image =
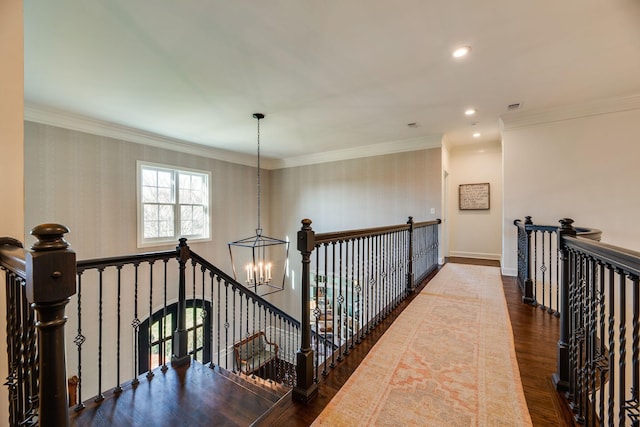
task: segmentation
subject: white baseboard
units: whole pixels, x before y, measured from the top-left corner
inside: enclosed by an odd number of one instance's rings
[[[502,275],[507,276],[517,276],[518,270],[517,272],[517,268],[510,268],[502,267]]]
[[[501,254],[483,253],[468,252],[458,251],[450,251],[449,257],[475,258],[480,259],[496,260],[501,261]]]

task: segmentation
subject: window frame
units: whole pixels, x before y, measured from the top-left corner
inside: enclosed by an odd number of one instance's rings
[[[141,248],[157,246],[165,246],[168,244],[174,244],[182,237],[186,237],[190,243],[206,241],[211,241],[211,203],[212,199],[211,180],[211,172],[202,170],[180,167],[157,163],[138,160],[136,163],[136,187],[137,219],[137,247]],[[143,182],[142,175],[145,168],[171,172],[172,176],[171,190],[173,199],[171,203],[166,203],[171,205],[173,210],[173,235],[169,236],[149,238],[144,238],[144,206],[142,186]],[[204,204],[180,203],[179,196],[179,179],[180,175],[195,174],[205,177],[206,193]],[[184,235],[180,232],[181,216],[181,206],[204,206],[205,229],[204,234]]]
[[[202,357],[198,359],[197,354],[194,356],[192,346],[188,346],[187,353],[193,360],[197,360],[201,363],[205,363],[212,360],[212,338],[210,333],[211,329],[212,315],[212,305],[210,301],[197,299],[190,299],[186,301],[186,308],[195,310],[202,309],[205,311],[205,316],[201,318],[203,323],[190,326],[186,328],[188,338],[197,339],[198,330],[202,330],[203,345],[196,348],[196,353],[202,352]],[[165,323],[169,324],[170,335],[167,337],[160,337],[151,343],[152,347],[159,346],[159,352],[168,349],[172,353],[173,337],[173,332],[177,327],[177,321],[178,301],[170,304],[165,308],[161,308],[154,312],[151,318],[152,327],[156,322],[160,322],[157,330],[162,331]],[[137,337],[138,353],[138,372],[143,373],[154,369],[163,365],[150,366],[151,362],[149,358],[149,316],[139,326]],[[171,357],[164,360],[167,365],[171,362]],[[159,360],[163,360],[158,353]]]

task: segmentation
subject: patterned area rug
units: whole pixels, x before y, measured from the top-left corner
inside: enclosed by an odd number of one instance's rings
[[[373,348],[362,363],[315,421],[313,426],[410,426],[531,426],[531,421],[522,389],[515,353],[511,327],[501,281],[499,268],[457,264],[447,264],[405,310]]]

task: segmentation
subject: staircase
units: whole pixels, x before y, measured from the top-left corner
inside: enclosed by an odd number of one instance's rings
[[[124,385],[119,393],[113,389],[105,392],[102,397],[84,402],[85,409],[71,414],[71,426],[114,426],[194,426],[225,426],[250,425],[268,414],[272,407],[290,393],[290,389],[275,382],[232,372],[218,367],[211,368],[193,361],[190,366],[170,367],[164,372],[159,368],[155,369],[150,376],[146,374],[139,377],[137,384],[133,381]]]

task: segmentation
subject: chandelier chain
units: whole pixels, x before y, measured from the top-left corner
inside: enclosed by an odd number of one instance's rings
[[[262,231],[261,226],[261,220],[260,216],[261,212],[261,176],[260,167],[261,169],[260,160],[260,118],[257,118],[257,180],[257,226],[256,233],[259,237]]]

